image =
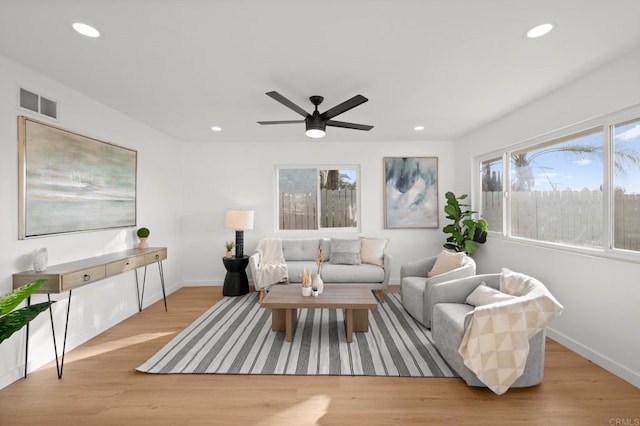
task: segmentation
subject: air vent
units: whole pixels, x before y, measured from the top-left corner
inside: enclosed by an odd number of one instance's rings
[[[20,107],[57,120],[58,109],[57,106],[57,102],[46,98],[20,87],[19,100]]]

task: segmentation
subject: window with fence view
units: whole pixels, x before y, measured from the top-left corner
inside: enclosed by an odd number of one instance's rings
[[[297,230],[331,228],[358,228],[358,167],[343,167],[339,168],[325,167],[312,167],[290,168],[279,167],[277,171],[278,193],[278,230]]]
[[[640,251],[640,118],[615,125],[606,125],[517,151],[509,152],[503,157],[486,160],[480,163],[481,184],[481,214],[488,221],[489,231],[503,232],[503,212],[507,212],[511,224],[506,235],[583,247],[610,248]],[[507,166],[509,181],[506,186],[503,180]],[[504,198],[504,190],[508,191],[508,197]],[[502,164],[508,158],[509,164]],[[602,155],[610,151],[612,155]]]

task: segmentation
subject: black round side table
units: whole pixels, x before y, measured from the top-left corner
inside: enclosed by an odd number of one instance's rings
[[[224,280],[223,291],[223,296],[240,296],[249,293],[249,289],[248,278],[246,272],[246,268],[249,261],[249,257],[245,256],[238,258],[234,256],[229,258],[223,256],[223,263],[227,272]]]

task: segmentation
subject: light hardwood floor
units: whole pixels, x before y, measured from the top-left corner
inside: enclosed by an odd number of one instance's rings
[[[587,425],[640,426],[640,390],[551,340],[547,342],[545,376],[542,385],[525,389],[512,389],[500,397],[485,389],[468,387],[459,379],[433,378],[264,376],[230,375],[158,375],[139,373],[134,370],[176,334],[222,297],[220,287],[182,288],[168,297],[169,312],[165,312],[162,302],[156,303],[67,354],[62,381],[57,379],[54,362],[0,391],[0,425],[299,425],[494,424]]]

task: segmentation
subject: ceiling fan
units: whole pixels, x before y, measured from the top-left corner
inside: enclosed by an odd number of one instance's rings
[[[305,123],[306,127],[306,135],[312,138],[320,138],[325,136],[325,130],[326,126],[340,127],[344,128],[368,131],[374,126],[332,120],[332,118],[368,101],[367,98],[361,95],[357,95],[346,101],[329,109],[322,113],[318,112],[318,107],[324,99],[322,96],[312,96],[309,98],[311,102],[315,107],[314,113],[308,113],[302,108],[275,91],[270,91],[265,94],[303,116],[304,120],[264,121],[258,121],[259,124],[264,125],[278,124]]]

